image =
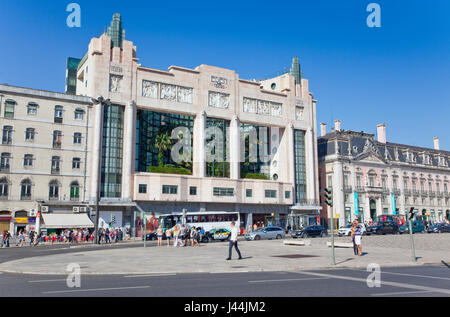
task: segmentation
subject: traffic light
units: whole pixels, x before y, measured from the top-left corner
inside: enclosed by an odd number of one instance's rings
[[[413,220],[415,216],[415,210],[414,212],[415,208],[413,207],[412,207],[409,212],[409,220]]]
[[[325,189],[325,202],[328,206],[333,207],[333,198],[332,191],[330,189],[326,188]]]

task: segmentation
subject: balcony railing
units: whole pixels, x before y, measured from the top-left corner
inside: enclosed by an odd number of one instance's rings
[[[23,201],[30,201],[32,200],[32,196],[30,195],[24,195],[20,197],[20,200]]]
[[[52,168],[51,170],[51,174],[54,175],[60,175],[60,169],[58,168]]]
[[[428,191],[424,190],[421,191],[421,196],[425,197],[428,196]]]
[[[410,196],[411,195],[411,191],[409,189],[405,189],[404,192],[405,196]]]
[[[72,197],[71,196],[70,201],[75,202],[81,201],[80,200],[80,198],[78,197]]]
[[[5,145],[11,145],[12,143],[12,139],[10,138],[2,138],[2,144]]]
[[[450,192],[445,192],[444,195],[446,198],[450,198]]]
[[[357,186],[356,188],[356,192],[364,192],[365,190],[365,188],[361,186]]]
[[[436,195],[437,194],[433,191],[430,191],[429,194],[430,197],[435,197]]]
[[[420,191],[416,190],[413,190],[413,195],[415,196],[419,196],[420,195]]]
[[[393,190],[393,194],[397,196],[400,196],[401,194],[401,190],[397,188],[394,188]]]
[[[0,167],[0,172],[3,173],[9,173],[10,171],[10,166],[3,166],[5,167]]]
[[[49,199],[51,201],[57,201],[61,199],[57,196],[50,196]]]
[[[8,195],[0,195],[0,201],[4,201],[8,200]]]
[[[392,192],[388,189],[390,188],[383,188],[383,194],[386,194],[388,195]]]
[[[350,186],[345,186],[344,189],[345,192],[348,193],[352,193],[353,192],[353,188]]]
[[[61,147],[62,143],[60,142],[53,142],[53,148],[56,149],[61,149]]]
[[[443,192],[437,192],[436,195],[438,198],[443,198],[444,194]]]

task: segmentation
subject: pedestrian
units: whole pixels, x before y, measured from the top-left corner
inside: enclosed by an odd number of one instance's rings
[[[253,231],[256,231],[258,228],[257,224],[255,223],[253,226]]]
[[[355,233],[356,221],[353,221],[351,229],[351,238],[353,245],[354,254],[355,256],[358,255],[358,250],[357,246],[355,242]]]
[[[177,224],[172,230],[173,230],[174,246],[175,247],[179,246],[178,245],[179,240],[180,236],[180,230]]]
[[[163,233],[164,233],[162,226],[160,225],[157,230],[156,235],[157,233],[158,245],[159,247],[162,246]]]
[[[354,235],[355,243],[357,247],[359,257],[360,256],[362,256],[362,245],[361,247],[362,233],[361,227],[359,224],[358,220],[355,220],[355,226]]]
[[[186,229],[184,225],[181,225],[180,232],[180,238],[178,239],[181,239],[181,245],[179,246],[184,247],[185,245],[186,233]]]
[[[194,228],[194,232],[193,243],[197,244],[197,246],[200,246],[200,234],[199,229],[201,228]]]
[[[170,247],[171,240],[172,236],[172,229],[167,229],[165,233],[167,241],[167,246]]]
[[[232,256],[232,251],[233,247],[234,247],[239,256],[239,260],[242,260],[242,257],[240,251],[238,247],[238,240],[237,242],[238,234],[238,230],[236,226],[234,220],[231,224],[231,235],[229,243],[229,255],[227,259],[226,258],[227,261],[231,260]]]
[[[6,247],[9,248],[10,246],[10,241],[11,235],[9,231],[6,231],[6,234],[4,240],[5,238],[6,243]]]
[[[194,228],[193,226],[190,230],[190,237],[191,247],[194,247],[194,243],[196,232],[195,226]]]
[[[108,227],[105,232],[105,244],[106,244],[110,243],[110,232]]]

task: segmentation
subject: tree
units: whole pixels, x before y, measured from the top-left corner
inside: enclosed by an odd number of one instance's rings
[[[160,134],[156,137],[155,146],[158,150],[158,164],[161,168],[164,164],[164,152],[170,149],[172,145],[172,141],[167,133],[163,133],[161,134]]]

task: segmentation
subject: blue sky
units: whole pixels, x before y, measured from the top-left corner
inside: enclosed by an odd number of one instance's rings
[[[377,124],[386,122],[388,141],[432,148],[434,136],[440,136],[442,149],[450,150],[450,18],[450,0],[412,0],[368,1],[358,0],[234,1],[121,1],[3,0],[0,9],[0,83],[56,91],[64,91],[66,57],[83,57],[91,37],[99,36],[109,24],[114,12],[121,12],[128,39],[137,45],[140,63],[151,68],[167,69],[171,65],[193,68],[201,64],[208,64],[236,70],[243,79],[267,78],[289,68],[293,56],[299,56],[305,77],[310,80],[310,88],[318,102],[318,123],[325,122],[330,126],[335,119],[341,119],[343,129],[375,133]],[[66,7],[72,1],[80,4],[82,12],[82,28],[68,28]],[[366,7],[371,1],[381,5],[382,28],[368,28]]]

